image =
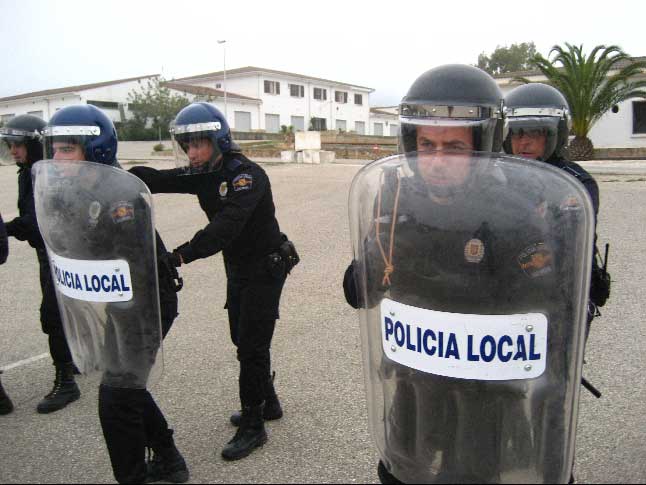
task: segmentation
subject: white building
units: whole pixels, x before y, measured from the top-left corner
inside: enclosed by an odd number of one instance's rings
[[[370,121],[372,134],[380,136],[398,136],[399,128],[399,106],[390,106],[388,107],[379,107],[371,108],[370,112],[371,119]]]
[[[238,109],[233,106],[227,106],[227,117],[233,129],[242,131],[263,130],[270,132],[278,132],[283,125],[293,127],[295,131],[314,130],[333,130],[352,131],[362,134],[373,134],[370,119],[369,94],[375,91],[371,88],[292,73],[254,67],[245,67],[226,71],[226,86],[223,71],[177,79],[172,82],[227,91],[227,104],[232,93],[260,100],[256,109]],[[220,99],[215,103],[221,108]]]
[[[646,149],[646,99],[630,99],[615,106],[611,111],[607,113],[592,127],[589,137],[597,149]],[[546,78],[538,71],[509,73],[496,76],[496,81],[505,94],[519,85],[513,78],[524,77],[533,82],[545,82]],[[642,72],[636,79],[646,79],[646,72]],[[646,57],[632,58],[637,61],[645,61]],[[612,71],[610,75],[617,72]]]
[[[165,86],[193,101],[205,100],[215,105],[224,113],[233,130],[279,132],[282,126],[292,126],[295,131],[314,130],[338,130],[365,135],[394,136],[398,132],[398,115],[390,108],[370,109],[369,96],[375,90],[366,87],[297,74],[254,67],[246,67],[226,71],[226,87],[223,71],[164,82]],[[158,74],[133,78],[47,90],[0,98],[0,122],[5,122],[15,116],[23,114],[34,114],[48,121],[57,110],[66,106],[78,104],[92,104],[102,109],[116,122],[122,122],[129,118],[128,109],[129,95],[135,90],[146,89],[149,82],[158,79]]]
[[[63,107],[80,104],[93,104],[102,109],[115,122],[123,121],[127,107],[129,93],[140,88],[146,88],[148,81],[158,78],[158,74],[99,83],[47,90],[0,98],[0,121],[5,122],[15,116],[25,114],[31,114],[41,117],[47,122],[57,110]]]

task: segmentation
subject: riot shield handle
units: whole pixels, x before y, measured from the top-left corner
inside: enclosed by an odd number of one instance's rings
[[[595,397],[598,399],[602,396],[601,392],[586,379],[583,376],[581,380],[583,386]]]

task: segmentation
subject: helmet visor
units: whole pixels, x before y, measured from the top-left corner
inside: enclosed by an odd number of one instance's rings
[[[185,174],[199,174],[208,173],[216,171],[220,168],[222,160],[222,153],[217,142],[217,134],[222,128],[221,122],[210,122],[208,123],[199,123],[183,125],[175,125],[171,126],[171,133],[176,163],[177,167],[184,169]]]
[[[37,132],[29,132],[22,130],[5,127],[6,128],[0,128],[0,140],[2,141],[0,144],[0,165],[10,165],[14,163],[24,163],[19,159],[14,159],[11,152],[11,145],[25,145],[24,153],[26,156],[26,146],[29,141],[39,140],[41,135]]]
[[[510,117],[508,121],[509,134],[508,133],[512,154],[546,162],[554,153],[558,139],[558,129],[560,120],[558,117],[544,116],[528,116],[526,117]]]
[[[402,146],[405,152],[452,151],[478,151],[489,152],[493,151],[494,140],[499,120],[495,118],[480,120],[459,119],[435,117],[421,118],[405,117],[400,117],[401,127]]]
[[[99,126],[50,126],[45,129],[43,134],[44,154],[44,158],[53,160],[82,161],[86,160],[87,152],[87,146],[102,133]]]

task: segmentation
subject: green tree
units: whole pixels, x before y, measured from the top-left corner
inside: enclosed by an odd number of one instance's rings
[[[493,75],[527,70],[531,68],[531,60],[536,54],[536,48],[534,42],[528,42],[530,43],[513,44],[509,47],[505,46],[498,46],[489,57],[484,52],[479,55],[477,67],[482,69]]]
[[[617,104],[632,98],[646,98],[646,80],[638,80],[634,77],[646,70],[646,62],[634,60],[619,47],[614,45],[610,46],[598,45],[587,56],[583,51],[583,46],[576,46],[566,43],[564,48],[557,45],[552,48],[549,60],[538,53],[532,60],[533,65],[539,69],[551,85],[560,91],[568,101],[572,120],[572,133],[575,137],[568,147],[568,157],[573,160],[590,160],[593,155],[593,143],[587,136],[594,124],[607,112]],[[523,77],[515,80],[525,83],[531,82]]]
[[[129,108],[132,118],[123,123],[120,129],[120,137],[125,140],[152,140],[169,137],[169,127],[171,122],[180,110],[190,104],[190,100],[186,96],[175,94],[168,88],[164,86],[164,81],[161,77],[148,81],[147,86],[132,90],[128,96]]]

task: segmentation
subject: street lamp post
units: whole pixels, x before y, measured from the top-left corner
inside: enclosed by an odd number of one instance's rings
[[[223,45],[223,69],[224,77],[223,81],[224,91],[225,118],[226,119],[228,119],[227,106],[227,98],[226,75],[226,40],[218,40],[217,43]]]

